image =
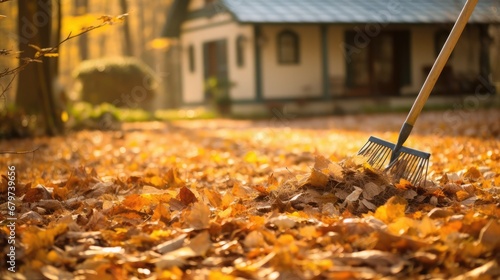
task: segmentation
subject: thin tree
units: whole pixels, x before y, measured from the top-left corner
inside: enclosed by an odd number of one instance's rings
[[[88,41],[88,34],[82,34],[78,39],[78,44],[80,60],[85,60],[89,58]],[[88,13],[89,9],[89,1],[87,0],[78,0],[75,2],[74,9],[74,14],[78,16],[86,15]]]
[[[125,56],[133,56],[133,49],[132,40],[130,32],[130,26],[129,21],[125,21],[123,26],[124,44],[123,51]],[[119,0],[120,4],[121,12],[122,14],[126,14],[128,11],[128,5],[127,0]]]
[[[22,108],[26,114],[44,116],[40,122],[44,124],[45,134],[52,135],[60,134],[63,130],[63,124],[56,106],[56,102],[53,94],[54,80],[57,75],[58,69],[57,65],[58,61],[57,57],[38,57],[39,63],[30,63],[25,66],[23,71],[19,72],[17,92],[16,96],[15,103],[18,108]],[[39,47],[44,47],[54,45],[59,41],[57,37],[60,33],[60,19],[53,20],[53,15],[60,16],[60,0],[54,8],[51,0],[46,1],[18,1],[18,23],[19,49],[25,57],[35,57]],[[26,64],[26,61],[20,60],[20,64]]]

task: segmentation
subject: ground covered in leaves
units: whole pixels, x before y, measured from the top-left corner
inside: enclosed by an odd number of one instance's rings
[[[432,152],[428,181],[418,187],[403,181],[391,182],[390,178],[366,164],[363,158],[353,156],[371,135],[394,142],[405,116],[398,114],[297,119],[285,114],[267,121],[182,121],[170,123],[125,124],[120,131],[83,131],[70,133],[65,137],[0,142],[0,151],[28,150],[36,146],[41,147],[33,154],[2,154],[0,160],[2,172],[0,215],[0,274],[2,279],[345,279],[496,279],[500,276],[500,113],[497,109],[471,112],[458,111],[426,113],[420,118],[407,146]],[[8,166],[15,166],[15,196],[9,193]],[[15,240],[15,274],[8,271],[10,256],[11,239]],[[11,227],[9,208],[15,204],[15,230]]]

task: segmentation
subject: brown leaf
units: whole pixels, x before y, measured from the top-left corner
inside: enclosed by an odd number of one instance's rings
[[[220,193],[220,192],[217,191],[212,189],[204,188],[204,190],[203,191],[205,196],[208,200],[210,204],[214,207],[220,207],[222,202],[222,197]]]
[[[492,219],[481,230],[480,232],[479,241],[480,242],[487,247],[494,249],[492,250],[499,249],[500,247],[500,238],[499,240],[500,232],[500,224],[497,220],[493,219]]]
[[[205,203],[201,202],[195,202],[191,207],[190,211],[188,213],[185,218],[185,221],[188,226],[195,229],[205,229],[209,228],[210,222],[210,217],[211,213],[209,208]]]
[[[23,199],[23,202],[27,202],[29,203],[36,202],[41,200],[52,199],[52,195],[45,187],[41,185],[38,185],[34,188],[32,188],[27,191]]]
[[[328,169],[328,168],[331,163],[331,161],[325,157],[321,155],[316,155],[315,160],[314,168],[318,170]]]
[[[184,186],[184,187],[181,188],[177,197],[180,201],[186,205],[188,205],[198,201],[198,200],[192,191],[188,188]]]
[[[468,168],[466,172],[465,172],[463,176],[466,178],[474,180],[476,180],[482,177],[482,175],[480,171],[479,171],[477,167],[473,166],[469,168]]]
[[[364,185],[362,194],[365,199],[370,200],[371,200],[376,196],[383,192],[386,187],[382,185],[378,185],[372,182],[369,182]]]
[[[167,223],[170,221],[171,215],[169,208],[163,203],[159,203],[155,209],[151,218],[154,221],[161,221],[165,223]]]

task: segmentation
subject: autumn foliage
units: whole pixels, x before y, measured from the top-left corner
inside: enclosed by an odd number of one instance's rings
[[[492,110],[477,113],[458,127],[444,127],[439,138],[432,132],[440,113],[425,114],[409,145],[432,152],[430,176],[424,184],[415,186],[404,180],[394,182],[385,174],[367,165],[362,157],[353,156],[371,134],[380,134],[392,140],[394,133],[384,133],[400,116],[361,116],[289,121],[286,126],[272,127],[266,122],[222,121],[201,121],[126,125],[122,131],[82,131],[66,137],[35,139],[33,143],[42,147],[33,156],[3,155],[2,166],[17,165],[22,172],[17,189],[18,229],[18,273],[29,279],[187,279],[380,279],[493,279],[499,278],[500,224],[499,193],[500,182],[498,112]],[[2,142],[0,146],[24,148],[32,142]],[[1,249],[6,247],[8,229],[2,224],[0,235]],[[5,202],[7,177],[3,176],[0,195]],[[0,220],[6,221],[5,204],[1,204]],[[484,115],[497,117],[484,124]],[[486,132],[482,130],[483,124],[492,128]]]

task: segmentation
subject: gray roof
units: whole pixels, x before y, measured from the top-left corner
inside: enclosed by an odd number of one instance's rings
[[[406,0],[221,0],[223,4],[238,22],[255,23],[451,23],[455,21],[466,0],[416,0],[412,1]],[[477,5],[471,17],[470,22],[477,23],[500,23],[500,0],[479,0]]]

